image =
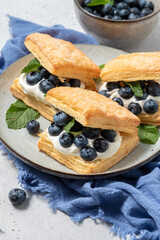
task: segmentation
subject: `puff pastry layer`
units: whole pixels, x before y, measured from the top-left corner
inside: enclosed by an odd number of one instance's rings
[[[117,163],[123,158],[129,154],[136,146],[139,142],[139,139],[137,135],[134,135],[126,133],[121,133],[121,134],[123,138],[121,146],[117,152],[111,157],[104,159],[100,159],[94,160],[90,162],[85,161],[78,156],[69,155],[65,155],[57,151],[52,143],[49,139],[47,135],[47,132],[43,132],[40,136],[41,137],[39,141],[38,142],[38,147],[39,149],[60,162],[61,163],[79,173],[83,174],[98,173],[103,172]]]
[[[140,119],[126,109],[120,106],[119,104],[108,98],[95,92],[83,89],[77,88],[61,87],[52,89],[47,92],[46,100],[50,103],[56,108],[65,112],[69,115],[73,117],[84,126],[92,127],[93,128],[110,129],[137,134],[137,127],[140,123]]]
[[[114,81],[118,81],[122,80],[127,81],[151,80],[155,80],[155,81],[160,79],[160,52],[151,52],[145,53],[141,52],[143,53],[134,53],[130,54],[122,55],[108,62],[102,70],[100,75],[101,75],[102,80],[105,82]]]
[[[71,43],[63,40],[53,38],[50,35],[38,33],[32,33],[26,37],[24,44],[33,55],[39,60],[43,67],[47,69],[51,74],[56,75],[61,77],[74,78],[78,79],[85,83],[88,89],[92,90],[96,90],[95,82],[94,82],[93,78],[98,78],[100,74],[100,68],[89,58],[82,52]]]
[[[157,112],[153,114],[149,114],[145,113],[147,114],[142,114],[138,115],[139,119],[140,117],[141,123],[151,125],[155,125],[160,126],[160,105],[159,103],[159,107]]]
[[[51,105],[47,105],[39,101],[38,101],[33,97],[24,93],[22,88],[19,83],[19,78],[15,80],[12,86],[10,88],[11,93],[16,97],[19,99],[21,99],[24,103],[30,107],[31,107],[37,110],[40,114],[46,118],[51,121],[53,121],[53,116],[56,112],[56,111]]]

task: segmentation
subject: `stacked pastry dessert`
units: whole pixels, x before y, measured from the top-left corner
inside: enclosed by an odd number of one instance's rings
[[[100,73],[99,67],[94,63],[82,52],[71,43],[66,41],[54,38],[46,34],[36,33],[28,35],[24,43],[30,52],[34,55],[36,59],[32,60],[26,68],[24,68],[19,78],[16,79],[13,84],[10,88],[10,90],[14,96],[20,99],[29,106],[37,110],[45,117],[50,120],[52,120],[53,116],[56,111],[46,99],[46,95],[49,90],[56,87],[65,86],[83,88],[89,89],[95,91],[96,87],[93,78],[98,78]]]
[[[153,52],[149,53],[137,53],[122,55],[108,62],[104,67],[101,72],[101,78],[103,82],[99,90],[99,93],[117,102],[122,106],[126,108],[140,118],[141,123],[155,125],[160,125],[160,52]]]
[[[60,110],[53,116],[53,121],[46,131],[40,134],[40,139],[38,143],[38,148],[63,164],[77,172],[85,174],[91,173],[102,172],[114,165],[131,152],[139,142],[137,127],[140,122],[136,116],[115,102],[95,92],[79,88],[62,87],[52,89],[47,92],[46,100],[55,108]]]

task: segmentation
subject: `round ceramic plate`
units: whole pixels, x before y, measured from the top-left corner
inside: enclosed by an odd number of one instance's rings
[[[1,140],[10,151],[20,159],[26,163],[45,172],[56,175],[64,177],[73,178],[94,178],[107,176],[111,176],[123,173],[135,168],[153,159],[159,152],[160,140],[154,145],[148,145],[140,143],[128,156],[123,159],[117,164],[105,172],[96,174],[92,174],[88,175],[79,174],[66,167],[57,161],[43,153],[38,151],[37,144],[39,137],[30,135],[25,128],[20,130],[16,130],[8,129],[5,120],[5,116],[6,112],[10,105],[16,101],[16,99],[12,95],[9,90],[9,88],[12,84],[14,79],[19,76],[21,71],[28,63],[33,57],[33,55],[29,54],[16,62],[9,67],[0,77],[0,100],[1,104],[0,117],[0,132]],[[122,51],[107,47],[103,46],[95,45],[75,45],[80,49],[97,64],[100,65],[116,57],[120,54],[125,54]],[[50,122],[41,116],[38,120],[40,122],[41,130],[44,131],[50,124]]]

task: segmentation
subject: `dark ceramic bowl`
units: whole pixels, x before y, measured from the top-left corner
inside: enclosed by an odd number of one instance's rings
[[[116,21],[116,20],[105,19],[101,17],[96,16],[85,11],[82,6],[83,0],[74,0],[74,2],[75,12],[79,22],[84,30],[89,34],[93,36],[100,44],[105,45],[106,45],[117,48],[125,48],[133,46],[144,39],[150,34],[157,23],[158,21],[160,9],[160,0],[152,0],[155,6],[154,12],[151,14],[142,18],[134,20],[120,20]]]

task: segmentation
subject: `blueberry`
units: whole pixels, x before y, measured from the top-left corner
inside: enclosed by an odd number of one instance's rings
[[[103,95],[108,98],[110,97],[110,95],[107,90],[102,90],[98,92],[99,94]]]
[[[87,6],[91,1],[92,0],[84,0],[84,5]]]
[[[69,82],[65,81],[63,82],[61,82],[60,86],[66,87],[70,87],[71,86]]]
[[[34,71],[29,73],[28,73],[26,77],[26,82],[30,85],[34,85],[38,83],[42,78],[42,74],[40,72]]]
[[[147,8],[151,9],[153,12],[154,8],[154,4],[150,1],[147,1],[144,7]]]
[[[149,100],[148,100],[144,103],[143,108],[144,111],[149,114],[153,114],[153,113],[157,112],[158,108],[159,107],[157,102],[155,100],[151,99]]]
[[[114,17],[111,15],[106,15],[105,14],[104,19],[112,19]]]
[[[86,128],[88,127],[82,129],[82,131],[83,135],[90,139],[93,139],[98,137],[100,133],[99,130],[100,129],[92,128]]]
[[[160,96],[160,85],[156,82],[149,82],[147,86],[147,91],[149,95],[154,96]]]
[[[142,9],[141,13],[141,17],[147,16],[148,15],[152,13],[152,10],[148,8],[143,8],[145,9]]]
[[[55,114],[53,118],[54,121],[56,125],[60,126],[64,126],[71,120],[70,116],[63,112],[64,111],[60,111],[56,113]]]
[[[94,9],[93,14],[100,17],[102,16],[101,13],[99,13],[96,9],[95,11]]]
[[[121,2],[117,4],[117,9],[120,10],[128,9],[129,8],[127,3],[123,2]]]
[[[131,98],[133,96],[133,92],[131,88],[129,87],[131,86],[123,86],[125,87],[121,87],[118,92],[119,92],[119,94],[122,98],[127,99]]]
[[[76,132],[81,131],[83,127],[80,123],[75,120],[75,124],[73,126],[70,130],[72,132]]]
[[[61,82],[60,81],[56,75],[50,75],[49,77],[49,81],[55,85],[56,87],[56,85],[60,85]]]
[[[134,14],[135,15],[140,15],[140,10],[136,7],[134,7],[130,9],[130,12]]]
[[[115,16],[119,16],[119,10],[117,9],[116,8],[113,12],[114,17]]]
[[[92,8],[90,7],[84,7],[84,10],[90,13],[92,13]]]
[[[70,79],[69,84],[70,82],[71,87],[80,87],[81,84],[80,80],[76,79]]]
[[[112,90],[120,88],[120,84],[117,82],[109,82],[109,84],[108,82],[106,86],[108,90],[108,91],[112,91]]]
[[[144,8],[146,4],[146,0],[139,0],[139,8],[142,9]]]
[[[138,115],[142,112],[142,108],[141,107],[138,103],[132,102],[131,102],[128,107],[128,110],[133,113],[133,114]]]
[[[81,148],[88,144],[88,139],[83,135],[79,135],[75,137],[73,141],[75,145],[79,148]]]
[[[116,133],[114,130],[101,130],[101,134],[103,138],[104,138],[108,141],[110,142],[114,142],[114,140],[117,134]]]
[[[129,0],[128,3],[128,4],[131,8],[136,7],[140,6],[139,5],[139,1],[137,0]]]
[[[140,16],[138,15],[136,15],[132,13],[130,15],[129,13],[128,20],[132,20],[140,18]]]
[[[123,102],[121,98],[114,97],[112,100],[118,103],[119,105],[124,106]]]
[[[39,131],[40,127],[39,121],[38,123],[36,120],[32,120],[28,122],[26,126],[27,129],[30,134],[33,134]]]
[[[127,19],[130,13],[129,10],[125,9],[123,9],[119,11],[119,16],[123,19]]]
[[[9,193],[9,199],[12,203],[12,204],[16,205],[20,205],[25,201],[26,197],[26,192],[22,189],[14,188],[16,189],[12,189]]]
[[[109,4],[105,4],[102,8],[101,13],[103,16],[108,15],[110,15],[112,13],[113,9],[111,5]]]
[[[148,96],[148,93],[147,92],[143,92],[143,96],[141,97],[135,96],[136,100],[138,101],[142,100],[146,100]]]
[[[117,15],[118,16],[113,16],[113,19],[116,20],[122,20],[122,18],[121,17]]]
[[[146,82],[144,81],[139,81],[140,87],[143,89],[145,89],[146,86]]]
[[[42,80],[39,85],[39,89],[45,94],[51,89],[55,87],[55,86],[50,80],[46,79],[44,80]]]
[[[53,124],[52,122],[48,129],[48,131],[50,136],[58,136],[62,131],[63,127],[56,125],[53,121]]]
[[[94,160],[97,156],[96,150],[93,148],[89,146],[87,146],[83,147],[80,151],[80,154],[81,158],[85,160],[86,161],[90,161]]]
[[[43,78],[48,79],[51,74],[47,71],[49,70],[46,70],[46,69],[42,67],[40,71],[42,75]]]
[[[65,148],[67,148],[71,146],[73,142],[74,137],[73,134],[65,132],[66,133],[62,133],[59,138],[60,145]]]
[[[108,141],[106,139],[102,138],[97,138],[93,143],[93,147],[95,148],[97,152],[104,152],[108,149],[109,145]]]

